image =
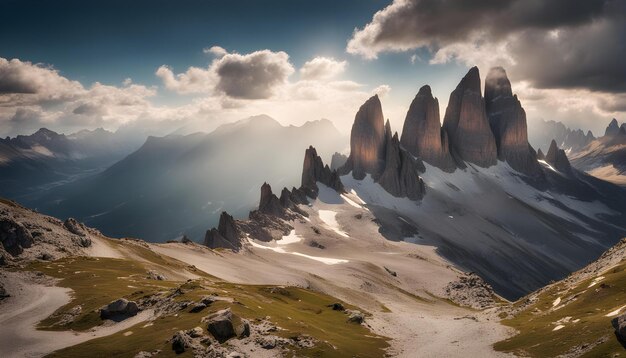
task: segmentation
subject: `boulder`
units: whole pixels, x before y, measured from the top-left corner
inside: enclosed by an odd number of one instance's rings
[[[348,320],[346,320],[350,323],[362,324],[364,321],[364,316],[360,311],[356,310],[345,310],[348,315]]]
[[[402,135],[400,141],[403,147],[413,155],[419,157],[424,161],[441,169],[450,172],[455,170],[456,166],[449,152],[447,137],[442,130],[440,120],[439,104],[437,98],[433,98],[430,86],[424,85],[419,91],[413,100],[407,113],[402,131]]]
[[[344,306],[340,303],[339,303],[335,302],[337,303],[333,303],[327,306],[333,309],[331,310],[339,311],[343,311],[345,310]]]
[[[384,168],[385,151],[385,139],[384,118],[380,101],[377,94],[366,101],[359,109],[357,113],[351,130],[350,147],[350,155],[345,165],[339,170],[340,174],[346,174],[351,171],[354,178],[359,180],[364,179],[367,173],[377,177]]]
[[[63,226],[70,232],[76,235],[81,236],[85,236],[87,235],[87,231],[84,225],[73,218],[69,218],[64,221]]]
[[[1,282],[0,285],[0,300],[2,300],[6,298],[10,297],[10,295],[6,290],[2,284]]]
[[[625,342],[626,342],[626,314],[623,314],[612,320],[615,329],[615,333],[619,339]]]
[[[187,349],[192,348],[193,344],[191,337],[187,335],[184,331],[180,330],[171,338],[172,348],[176,354],[181,354]]]
[[[0,216],[0,242],[6,252],[13,256],[17,256],[22,253],[24,248],[29,248],[34,244],[34,240],[28,229],[18,221],[7,215],[8,216]]]
[[[183,235],[181,239],[181,243],[186,244],[190,244],[194,242],[186,235]]]
[[[124,319],[131,316],[134,316],[140,311],[135,301],[129,301],[123,298],[121,298],[112,302],[100,310],[100,317],[103,319]]]
[[[200,312],[206,308],[207,306],[207,304],[201,302],[193,305],[189,312],[192,313],[196,313]]]
[[[528,141],[526,113],[516,95],[513,95],[510,82],[503,67],[494,67],[489,72],[485,81],[485,97],[486,111],[491,129],[494,135],[497,149],[497,155],[500,160],[508,162],[511,167],[517,171],[533,177],[541,176],[543,173],[534,152]],[[580,134],[584,136],[581,130]]]
[[[231,338],[236,337],[242,338],[250,336],[250,328],[248,322],[240,318],[231,312],[230,308],[228,308],[214,313],[205,318],[208,323],[207,329],[213,336],[217,340],[222,343]]]
[[[481,93],[481,82],[478,67],[472,67],[451,94],[444,118],[443,127],[447,133],[451,152],[458,160],[473,163],[482,167],[487,167],[497,164],[497,150],[494,136],[490,127],[486,112],[484,100]]]
[[[202,337],[204,334],[204,332],[202,328],[200,327],[194,327],[194,328],[187,331],[187,333],[191,338],[195,338]]]

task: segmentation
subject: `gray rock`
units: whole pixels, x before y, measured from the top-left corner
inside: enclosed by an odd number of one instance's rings
[[[338,170],[341,175],[349,173],[351,171],[354,178],[361,180],[369,173],[376,177],[381,173],[384,167],[385,153],[385,137],[384,118],[380,101],[377,94],[366,101],[359,109],[357,113],[351,130],[350,147],[350,155],[345,165]]]
[[[10,297],[10,295],[6,290],[2,284],[1,282],[0,285],[0,300],[2,300],[6,298]]]
[[[187,335],[184,331],[180,330],[174,335],[171,340],[172,344],[172,348],[175,353],[179,354],[183,353],[187,349],[192,348],[193,344],[191,337]]]
[[[424,161],[441,169],[450,172],[455,170],[456,166],[449,152],[447,137],[441,127],[439,105],[437,98],[433,98],[430,86],[426,85],[421,87],[411,104],[405,119],[400,142],[405,149],[415,156],[419,157]]]
[[[346,320],[350,323],[362,324],[364,321],[364,316],[360,311],[356,310],[345,310],[348,315],[348,320]]]
[[[605,131],[605,136],[613,136],[618,134],[620,127],[616,119],[614,118],[613,118],[607,127]]]
[[[22,224],[14,219],[10,216],[6,215],[7,216],[0,216],[0,242],[6,252],[13,256],[17,256],[22,253],[24,248],[29,248],[34,244],[34,240],[28,229]]]
[[[333,309],[331,310],[339,311],[343,311],[345,310],[344,306],[340,303],[334,303],[327,306]]]
[[[112,302],[100,310],[100,317],[103,319],[124,319],[131,316],[134,316],[140,311],[135,301],[129,301],[123,298],[121,298]]]
[[[479,72],[477,67],[472,67],[451,94],[444,118],[443,126],[448,135],[451,153],[461,161],[466,161],[484,167],[495,165],[497,161],[497,150],[494,136],[491,130],[486,113],[485,103],[481,93],[481,84]]]
[[[615,328],[615,332],[616,334],[621,340],[626,342],[626,314],[622,314],[613,320],[613,324]]]
[[[87,231],[84,225],[73,218],[69,218],[64,221],[63,226],[70,232],[76,235],[81,236],[86,236]]]
[[[192,313],[196,313],[200,312],[206,308],[207,306],[207,305],[201,302],[192,306],[192,307],[189,312]]]
[[[347,161],[348,157],[343,154],[336,152],[332,155],[330,169],[335,171],[339,169],[340,167],[344,166]]]
[[[213,336],[217,340],[221,343],[231,338],[236,337],[242,338],[250,336],[250,328],[248,322],[240,318],[231,311],[229,308],[213,313],[205,319],[208,323],[207,329]]]
[[[233,217],[226,212],[222,212],[217,229],[213,228],[207,231],[205,235],[204,244],[206,246],[213,249],[220,248],[225,248],[237,251],[241,248],[241,242],[240,231]]]
[[[509,163],[512,168],[520,172],[533,177],[542,176],[543,172],[536,158],[536,154],[528,142],[526,114],[517,96],[513,95],[510,82],[503,67],[494,67],[489,72],[485,81],[485,98],[486,110],[490,125],[496,141],[498,158]]]
[[[188,330],[187,333],[191,338],[196,338],[200,337],[204,335],[204,332],[202,328],[200,327],[195,327],[195,328]]]
[[[321,157],[317,155],[316,149],[311,145],[305,152],[301,182],[301,190],[304,190],[309,197],[316,199],[319,189],[316,182],[320,182],[338,192],[344,192],[344,188],[337,172],[324,165]]]
[[[397,133],[391,138],[389,125],[387,128],[387,138],[385,167],[383,173],[377,181],[387,192],[397,197],[407,197],[413,200],[419,200],[424,196],[425,188],[423,181],[419,176],[418,171],[423,163],[417,161],[412,155],[402,148],[401,148]]]
[[[552,140],[549,150],[545,157],[545,161],[553,166],[557,170],[563,173],[567,174],[571,174],[572,169],[570,163],[564,150],[560,149],[557,145],[555,140]]]
[[[280,217],[285,215],[285,209],[277,196],[273,194],[271,186],[267,183],[263,183],[261,187],[261,193],[258,210],[261,213]]]

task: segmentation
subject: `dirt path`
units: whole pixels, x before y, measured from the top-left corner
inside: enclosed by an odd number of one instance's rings
[[[30,283],[23,273],[5,272],[0,273],[0,278],[7,292],[12,296],[2,301],[0,305],[0,357],[41,357],[51,352],[95,338],[106,336],[128,328],[153,316],[153,311],[145,311],[136,316],[115,324],[100,327],[88,332],[79,332],[68,331],[58,332],[37,330],[35,325],[52,314],[55,310],[69,302],[71,290],[66,288]]]

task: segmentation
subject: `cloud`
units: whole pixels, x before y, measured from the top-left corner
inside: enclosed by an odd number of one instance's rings
[[[289,60],[288,54],[282,51],[274,52],[267,50],[262,50],[243,55],[235,53],[226,54],[212,62],[206,69],[191,66],[185,73],[176,74],[167,66],[163,65],[157,69],[156,74],[163,82],[166,88],[181,94],[200,93],[220,93],[236,99],[267,99],[274,95],[278,88],[286,83],[289,76],[295,71]]]
[[[211,46],[213,47],[203,49],[203,53],[207,54],[211,54],[214,56],[218,57],[222,57],[228,53],[225,49],[219,46]]]
[[[120,124],[133,119],[151,107],[148,98],[156,95],[156,89],[126,81],[120,87],[95,83],[87,89],[80,82],[67,79],[52,67],[16,59],[8,60],[0,57],[0,129],[3,133],[10,134],[22,133],[47,126],[67,129],[98,125],[116,127]]]
[[[244,55],[234,53],[228,54],[216,61],[211,65],[218,77],[216,88],[228,96],[235,98],[246,99],[264,99],[272,97],[274,95],[276,88],[286,83],[289,76],[294,72],[294,67],[290,64],[288,54],[284,52],[273,52],[269,50],[263,50]]]
[[[172,70],[172,69],[165,65],[162,65],[157,69],[156,74],[162,80],[164,85],[167,89],[181,94],[200,93],[209,93],[213,91],[216,81],[216,76],[214,72],[209,69],[204,69],[196,67],[189,67],[186,72],[175,75]]]
[[[432,63],[442,63],[455,60],[470,65],[505,65],[508,71],[540,88],[583,88],[611,92],[626,92],[626,68],[622,62],[626,55],[626,42],[622,41],[626,32],[626,0],[593,0],[572,2],[568,0],[504,0],[500,1],[486,0],[468,2],[463,0],[436,1],[432,0],[395,0],[392,4],[375,14],[370,22],[361,29],[356,29],[347,46],[347,52],[371,59],[376,58],[380,52],[400,52],[420,48],[429,48],[433,54]]]
[[[347,65],[347,61],[336,61],[335,59],[326,57],[316,57],[305,63],[300,70],[301,78],[305,80],[315,80],[326,81],[335,78],[344,72]]]

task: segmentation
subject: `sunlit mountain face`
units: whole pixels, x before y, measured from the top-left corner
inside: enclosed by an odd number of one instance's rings
[[[413,357],[616,357],[624,355],[626,344],[625,268],[626,212],[626,12],[626,0],[558,1],[369,0],[325,1],[59,1],[0,1],[0,357]]]

